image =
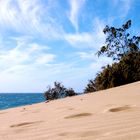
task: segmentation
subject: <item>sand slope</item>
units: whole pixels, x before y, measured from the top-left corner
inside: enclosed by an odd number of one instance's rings
[[[91,94],[73,97],[69,97],[64,99],[53,101],[47,103],[43,103],[27,106],[11,109],[0,111],[0,140],[140,140],[140,82],[136,82],[128,85],[110,89]]]

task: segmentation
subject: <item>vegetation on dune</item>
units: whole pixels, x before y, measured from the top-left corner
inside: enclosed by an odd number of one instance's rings
[[[131,20],[129,20],[124,24],[123,24],[121,28],[118,28],[106,26],[103,31],[106,36],[106,38],[105,45],[101,47],[101,48],[97,53],[98,56],[105,55],[112,58],[114,62],[112,65],[108,65],[104,67],[102,67],[102,71],[98,73],[97,74],[94,80],[89,80],[89,81],[87,85],[84,90],[84,93],[88,93],[110,88],[138,81],[140,80],[140,47],[139,49],[140,37],[138,36],[131,36],[128,32],[128,30],[131,26]],[[59,82],[54,82],[54,87],[52,88],[49,86],[47,91],[44,94],[46,100],[52,100],[60,98],[65,98],[63,97],[78,95],[72,88],[67,89]]]
[[[48,89],[49,90],[45,91],[44,96],[46,100],[52,100],[62,98],[69,96],[73,96],[78,94],[76,93],[75,92],[72,88],[70,88],[68,89],[63,86],[65,85],[63,85],[59,82],[54,82],[54,86],[52,89],[49,85],[48,88]]]
[[[136,36],[130,37],[130,34],[126,31],[130,28],[131,24],[131,20],[129,20],[120,28],[118,28],[106,26],[104,30],[102,31],[107,35],[106,40],[106,45],[104,46],[97,52],[98,56],[103,55],[107,55],[107,57],[111,57],[115,62],[111,65],[107,65],[107,66],[102,68],[102,71],[97,74],[94,80],[90,80],[86,87],[84,91],[85,93],[92,92],[100,90],[118,86],[126,84],[133,82],[139,81],[140,79],[140,48],[139,50],[140,37],[138,36]]]
[[[132,52],[138,52],[139,50],[140,37],[139,36],[135,36],[131,37],[129,32],[128,34],[127,30],[131,27],[131,20],[129,20],[124,24],[123,24],[121,28],[118,28],[106,26],[103,30],[104,34],[107,35],[105,43],[105,45],[101,47],[101,49],[97,52],[98,56],[102,55],[104,54],[108,56],[106,57],[110,57],[114,59],[112,60],[120,60],[129,53]]]
[[[121,59],[119,63],[113,63],[112,65],[108,65],[105,67],[103,69],[100,73],[99,72],[94,80],[89,80],[93,82],[88,83],[90,84],[90,88],[89,86],[86,87],[85,92],[93,92],[98,90],[107,89],[109,88],[118,86],[130,83],[135,82],[140,80],[140,52],[136,52],[134,53],[130,53]]]
[[[89,80],[89,81],[87,85],[84,90],[84,93],[89,93],[97,91],[95,83],[95,80]]]

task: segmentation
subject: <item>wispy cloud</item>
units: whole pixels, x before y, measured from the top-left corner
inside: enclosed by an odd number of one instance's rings
[[[91,60],[95,59],[95,52],[78,52],[77,55],[82,59],[87,60]]]
[[[140,17],[137,13],[138,13],[133,4],[135,0],[124,0],[100,1],[84,0],[20,0],[0,0],[0,71],[0,92],[4,91],[40,91],[44,89],[46,85],[52,83],[56,80],[64,82],[65,85],[73,87],[81,91],[88,79],[94,78],[94,76],[101,67],[111,62],[108,58],[104,57],[97,58],[95,54],[104,43],[105,41],[105,36],[102,31],[106,24],[112,26],[117,26],[120,21],[132,16],[137,21]],[[137,24],[135,29],[138,29],[139,25]],[[135,6],[138,10],[139,5]],[[131,8],[134,11],[131,13]]]
[[[70,8],[70,11],[69,18],[74,27],[75,27],[76,31],[78,31],[78,20],[81,8],[82,8],[86,0],[69,0],[71,10]]]
[[[117,8],[117,12],[119,12],[119,17],[122,19],[126,17],[133,6],[132,7],[133,3],[134,0],[113,0],[112,2],[113,6]]]
[[[123,17],[126,17],[128,14],[132,6],[133,0],[126,0],[128,1],[124,0],[122,1],[123,3],[123,10],[122,8]]]
[[[57,27],[57,23],[55,20],[51,15],[49,10],[51,6],[51,3],[45,6],[42,1],[36,0],[32,1],[22,0],[6,0],[4,1],[0,1],[0,29],[5,31],[6,30],[11,30],[15,31],[19,33],[25,33],[29,35],[30,34],[36,36],[40,36],[51,39],[52,38],[60,38],[59,33],[63,34],[62,33],[63,31],[60,24]]]
[[[31,66],[29,65],[35,63],[38,64],[46,64],[54,60],[55,56],[54,54],[47,53],[47,50],[50,48],[47,46],[42,45],[32,42],[30,42],[24,38],[16,38],[16,40],[14,40],[17,47],[11,48],[7,50],[0,51],[0,66],[3,68],[0,70],[11,69],[13,66],[14,68],[17,67],[19,65],[24,65]]]
[[[69,44],[70,42],[71,46],[79,48],[90,48],[97,49],[101,47],[101,44],[102,46],[105,40],[105,35],[103,33],[103,29],[105,26],[104,22],[97,17],[95,19],[94,17],[93,24],[93,29],[92,27],[91,32],[74,33],[72,34],[65,34],[65,39]]]
[[[10,38],[11,45],[8,49],[4,47],[0,50],[0,68],[1,66],[0,73],[0,83],[1,85],[0,92],[19,92],[17,91],[26,92],[28,91],[33,92],[38,92],[43,91],[43,90],[47,84],[46,81],[51,82],[51,77],[48,81],[49,74],[53,73],[51,65],[53,65],[53,63],[57,55],[47,52],[51,50],[47,45],[43,45],[36,42],[34,42],[27,37],[15,37]],[[13,48],[13,44],[15,45]],[[28,83],[32,83],[31,85]]]
[[[92,34],[88,33],[77,33],[75,34],[67,34],[65,35],[65,39],[67,42],[71,44],[71,46],[79,48],[83,48],[87,47],[85,48],[91,47],[93,47],[89,45],[94,45],[90,43],[93,41],[93,37]]]

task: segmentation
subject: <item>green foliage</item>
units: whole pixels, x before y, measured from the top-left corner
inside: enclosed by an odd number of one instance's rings
[[[130,52],[137,52],[139,49],[140,38],[139,36],[135,36],[131,37],[129,33],[127,31],[131,26],[131,20],[129,20],[120,28],[118,28],[106,26],[103,31],[105,35],[107,35],[105,43],[105,45],[101,47],[101,49],[97,52],[98,56],[102,55],[103,54],[107,55],[107,57],[110,57],[114,59],[112,60],[119,60],[124,56],[128,54]]]
[[[99,73],[97,75],[95,79],[89,81],[93,81],[94,82],[90,82],[88,85],[90,84],[91,85],[86,87],[86,91],[91,92],[92,88],[91,88],[93,85],[96,90],[101,90],[110,88],[126,84],[138,81],[140,80],[140,52],[130,52],[120,60],[120,62],[112,64],[113,65],[108,65],[105,67],[103,67],[103,70]]]
[[[139,52],[131,53],[131,52],[126,55],[128,56],[123,57],[118,66],[119,68],[120,66],[122,73],[123,71],[124,81],[125,84],[133,82],[138,81],[140,80],[140,50]]]
[[[60,82],[54,82],[54,86],[52,89],[49,85],[47,91],[45,91],[44,96],[46,100],[52,100],[62,98],[69,96],[72,96],[77,95],[73,89],[72,88],[68,89],[63,86]]]
[[[71,88],[67,89],[66,90],[66,96],[74,96],[79,94],[75,93],[75,91]]]
[[[95,81],[93,80],[89,80],[89,82],[85,88],[84,91],[84,93],[89,93],[97,91],[96,90]]]
[[[111,65],[107,65],[106,67],[103,67],[101,72],[99,72],[94,80],[90,80],[85,89],[85,92],[91,92],[106,89],[130,83],[135,82],[140,80],[140,48],[139,50],[140,37],[138,36],[136,36],[130,37],[130,34],[126,31],[130,28],[131,24],[131,20],[129,20],[120,28],[118,28],[106,26],[103,31],[107,36],[106,41],[106,45],[102,47],[101,47],[100,51],[97,52],[98,56],[105,54],[109,57],[113,58],[113,60],[117,60],[116,62]]]

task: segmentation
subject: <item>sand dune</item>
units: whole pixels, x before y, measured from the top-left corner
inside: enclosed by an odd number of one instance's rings
[[[140,82],[134,83],[123,86],[102,91],[97,92],[92,94],[82,95],[74,97],[67,97],[67,98],[54,101],[51,101],[47,103],[42,103],[11,109],[4,110],[0,111],[0,140],[140,140]]]

